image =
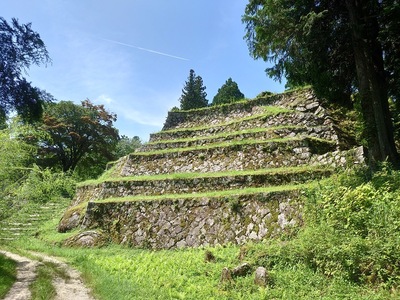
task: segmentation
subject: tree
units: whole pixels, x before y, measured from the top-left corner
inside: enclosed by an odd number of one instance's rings
[[[238,87],[237,83],[230,78],[225,82],[225,84],[221,86],[217,93],[214,97],[212,103],[212,105],[216,105],[235,102],[244,98],[244,94],[242,93]]]
[[[79,163],[91,168],[104,169],[106,162],[115,159],[114,152],[117,143],[119,139],[118,130],[112,125],[116,120],[116,115],[107,111],[103,105],[94,105],[88,100],[84,100],[80,106],[70,101],[62,101],[58,103],[51,103],[46,108],[43,117],[43,123],[40,127],[41,134],[36,136],[35,142],[39,148],[39,164],[46,167],[52,167],[59,165],[64,172],[75,170]]]
[[[118,158],[122,157],[134,152],[134,151],[142,145],[140,138],[137,136],[132,137],[134,138],[129,138],[129,137],[125,135],[121,135],[119,140],[116,146],[115,152],[115,156]]]
[[[24,78],[22,74],[27,72],[31,64],[38,65],[45,64],[51,62],[45,46],[38,33],[34,32],[31,28],[31,23],[25,24],[19,24],[17,20],[13,18],[10,25],[4,18],[0,17],[0,120],[5,118],[8,113],[14,110],[26,120],[29,121],[36,120],[41,116],[43,101],[40,96],[40,91]]]
[[[351,106],[350,95],[355,92],[359,94],[369,152],[369,162],[372,167],[378,162],[388,159],[395,166],[400,167],[400,158],[396,150],[393,135],[393,126],[388,104],[388,84],[393,79],[397,82],[398,67],[388,61],[384,62],[383,45],[387,48],[386,52],[393,53],[383,40],[388,41],[390,37],[398,42],[398,35],[393,34],[395,19],[389,17],[390,13],[383,11],[385,1],[334,0],[328,1],[251,0],[247,6],[243,20],[246,24],[246,37],[251,55],[275,63],[272,67],[267,69],[268,75],[277,79],[286,76],[290,85],[312,84],[318,95],[347,106]],[[390,1],[393,5],[385,10],[393,13],[396,1]],[[387,72],[393,66],[396,72]]]
[[[203,80],[200,76],[196,76],[195,72],[192,68],[189,75],[188,79],[189,80],[185,82],[185,86],[182,90],[182,94],[180,98],[180,108],[183,110],[187,110],[205,107],[208,105],[208,100],[206,99],[207,93],[205,92],[206,88],[203,84]]]

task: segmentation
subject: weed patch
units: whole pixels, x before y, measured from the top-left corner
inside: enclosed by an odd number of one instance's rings
[[[15,281],[16,279],[16,262],[0,254],[0,298],[2,299],[7,293]]]
[[[45,264],[38,267],[37,272],[37,277],[35,281],[31,284],[30,288],[32,295],[32,300],[50,300],[55,298],[56,292],[54,287],[52,283],[53,275],[53,269]]]

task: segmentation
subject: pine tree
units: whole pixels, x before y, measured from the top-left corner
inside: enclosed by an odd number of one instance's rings
[[[182,90],[182,94],[180,98],[180,108],[183,110],[195,109],[198,108],[205,107],[208,105],[208,101],[206,98],[207,94],[205,91],[206,87],[203,85],[203,81],[200,76],[196,76],[195,71],[191,68],[188,79],[185,84],[184,88]]]
[[[244,94],[242,93],[238,87],[237,83],[232,80],[232,78],[229,78],[225,83],[218,91],[216,95],[213,99],[212,105],[217,105],[227,103],[231,103],[240,100],[244,98]]]

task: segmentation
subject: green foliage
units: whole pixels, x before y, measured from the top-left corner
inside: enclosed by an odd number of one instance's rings
[[[20,201],[24,201],[45,203],[55,198],[61,197],[66,198],[72,198],[75,192],[76,181],[70,174],[62,172],[54,172],[49,169],[42,169],[38,166],[34,165],[24,182],[21,185],[15,192],[15,197]]]
[[[365,130],[364,137],[368,143],[369,153],[369,165],[374,169],[378,163],[388,159],[396,168],[400,168],[400,156],[396,149],[393,137],[393,127],[388,104],[388,95],[394,98],[398,97],[400,65],[398,61],[399,47],[397,30],[400,11],[397,1],[337,1],[305,1],[274,0],[270,1],[252,1],[247,5],[243,20],[246,24],[246,37],[252,57],[272,62],[273,66],[266,70],[269,76],[279,80],[286,76],[289,86],[311,84],[318,96],[348,107],[352,107],[351,95],[357,90],[361,99],[361,109]]]
[[[96,176],[104,169],[107,162],[115,159],[114,154],[115,148],[119,139],[118,130],[112,125],[116,120],[116,115],[108,112],[103,105],[94,105],[88,100],[84,100],[79,106],[70,101],[62,101],[58,103],[49,104],[46,108],[43,119],[43,123],[37,132],[33,137],[26,137],[30,142],[35,144],[39,148],[37,164],[44,167],[59,168],[64,172],[73,171],[78,167],[77,173],[83,176],[91,177],[90,175]]]
[[[29,171],[29,168],[32,163],[35,148],[16,138],[13,134],[12,130],[8,128],[9,129],[0,130],[0,220],[9,214],[10,207],[11,209],[13,205],[13,196],[16,189],[22,185]]]
[[[400,92],[400,42],[397,31],[400,26],[400,6],[397,0],[388,0],[386,1],[382,1],[380,20],[381,24],[385,24],[381,29],[379,37],[385,54],[385,63],[389,76],[388,85],[389,93],[393,99],[395,99],[399,108]]]
[[[285,1],[251,1],[246,7],[243,21],[246,25],[246,38],[251,55],[255,58],[260,58],[272,62],[273,66],[266,70],[269,76],[279,80],[286,76],[289,87],[312,84],[318,95],[328,98],[332,101],[351,105],[349,97],[353,90],[354,79],[356,75],[354,62],[352,54],[353,50],[349,28],[347,24],[348,17],[345,3],[338,1],[322,1],[318,3],[311,1]]]
[[[375,284],[381,284],[388,287],[396,287],[400,279],[400,241],[398,234],[400,227],[400,190],[398,185],[400,173],[384,168],[367,181],[365,177],[353,174],[345,174],[331,180],[330,184],[326,183],[315,190],[306,206],[306,217],[307,227],[300,237],[305,246],[309,263],[328,276],[343,274],[350,280],[357,282]],[[348,184],[343,184],[344,180]]]
[[[182,94],[180,98],[180,109],[185,110],[195,109],[197,108],[206,107],[208,104],[208,100],[206,99],[207,93],[205,92],[206,88],[203,84],[203,80],[200,76],[196,76],[196,75],[193,69],[191,69],[188,79],[185,83],[185,85],[182,91]]]
[[[128,136],[122,135],[119,140],[116,146],[115,153],[115,157],[118,158],[122,157],[134,152],[134,151],[142,145],[140,138],[137,136],[132,137],[134,138],[129,138]]]
[[[26,140],[35,135],[37,131],[30,125],[23,125],[16,120],[7,129],[0,131],[0,219],[4,219],[23,207],[32,203],[42,203],[62,197],[70,198],[74,195],[76,179],[72,177],[70,173],[57,172],[49,169],[43,169],[34,164],[37,149],[23,140],[18,136],[23,135]]]
[[[9,128],[4,130],[0,130],[0,193],[4,194],[9,187],[24,177],[27,172],[27,168],[32,162],[32,157],[35,151],[35,148],[20,140],[13,136],[12,137],[12,132]]]
[[[16,262],[0,254],[0,297],[2,300],[7,293],[16,279]]]
[[[244,94],[239,90],[237,83],[232,80],[232,78],[229,78],[221,88],[219,88],[217,93],[214,97],[212,103],[212,105],[218,105],[223,104],[230,103],[242,100],[244,98]]]
[[[25,24],[20,24],[17,19],[12,19],[11,24],[7,22],[4,18],[0,17],[0,123],[3,123],[6,115],[14,110],[27,121],[31,121],[39,119],[42,113],[42,106],[44,102],[41,96],[41,91],[37,88],[32,86],[23,76],[31,65],[39,65],[49,63],[50,59],[44,43],[41,39],[38,33],[32,30],[31,23]]]

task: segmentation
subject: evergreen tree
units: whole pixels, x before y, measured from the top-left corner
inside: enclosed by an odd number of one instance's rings
[[[237,83],[232,80],[232,78],[229,78],[225,83],[218,91],[216,95],[213,99],[212,105],[216,105],[235,102],[244,98],[244,94],[242,93],[238,87]]]
[[[188,79],[185,84],[184,88],[182,90],[182,94],[180,98],[180,108],[183,110],[195,109],[198,108],[205,107],[208,105],[208,101],[206,98],[207,94],[205,91],[206,87],[203,85],[203,81],[200,76],[196,76],[195,71],[191,68]]]
[[[358,91],[365,130],[364,135],[368,144],[369,163],[372,168],[379,162],[387,160],[400,169],[400,156],[396,149],[393,133],[393,125],[388,103],[389,96],[399,99],[399,79],[400,66],[398,58],[399,50],[398,22],[400,14],[400,7],[395,0],[382,1],[334,0],[327,1],[251,0],[247,6],[243,20],[246,24],[246,36],[251,56],[275,63],[266,71],[270,76],[280,80],[284,75],[291,85],[311,84],[318,95],[348,106],[352,105],[350,95]]]

